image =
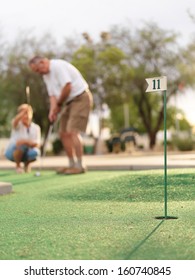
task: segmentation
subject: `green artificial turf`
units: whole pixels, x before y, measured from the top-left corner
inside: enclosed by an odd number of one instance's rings
[[[142,260],[152,259],[157,260],[195,260],[195,169],[184,170],[168,170],[168,215],[179,217],[174,220],[158,220],[154,217],[164,215],[164,179],[163,170],[155,171],[106,171],[88,172],[84,174],[72,176],[57,175],[51,171],[43,171],[40,177],[35,177],[33,173],[17,175],[12,171],[0,171],[0,182],[12,182],[14,192],[8,195],[0,196],[0,260],[7,260],[40,260],[59,260],[63,259],[74,260],[123,260],[127,259]]]

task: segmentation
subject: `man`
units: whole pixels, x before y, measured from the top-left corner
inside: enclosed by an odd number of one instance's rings
[[[23,104],[18,107],[18,112],[12,121],[12,128],[10,141],[6,150],[5,153],[6,158],[16,163],[16,173],[30,172],[31,168],[30,167],[30,163],[36,160],[37,157],[40,153],[40,148],[39,150],[41,139],[40,127],[36,124],[32,122],[33,112],[32,107],[27,104]],[[22,168],[21,163],[24,162],[24,169]]]
[[[66,103],[61,113],[60,123],[60,127],[59,131],[61,140],[69,160],[69,166],[61,169],[56,172],[59,174],[78,174],[86,172],[82,162],[83,152],[83,146],[81,133],[86,131],[90,110],[92,106],[92,96],[89,90],[88,85],[78,70],[71,64],[64,60],[58,59],[53,59],[49,60],[48,58],[36,56],[29,61],[30,68],[35,72],[41,74],[46,85],[50,101],[50,105],[49,118],[50,122],[54,122],[64,103]]]

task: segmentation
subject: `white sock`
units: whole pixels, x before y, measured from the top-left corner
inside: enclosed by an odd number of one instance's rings
[[[74,167],[75,163],[74,158],[69,158],[69,166],[70,168]]]
[[[82,159],[80,158],[78,159],[77,160],[77,161],[75,165],[77,168],[82,168]]]

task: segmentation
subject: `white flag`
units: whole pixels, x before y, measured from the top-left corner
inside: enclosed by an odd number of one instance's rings
[[[146,81],[148,84],[148,88],[147,86],[146,92],[162,91],[167,90],[167,77],[165,76],[161,76],[163,77],[159,77],[147,78]]]

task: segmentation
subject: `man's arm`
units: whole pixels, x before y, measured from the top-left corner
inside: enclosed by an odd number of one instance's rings
[[[67,83],[63,88],[59,97],[57,101],[57,104],[60,108],[62,105],[66,100],[69,96],[70,95],[71,87],[71,83]]]
[[[49,117],[50,122],[54,122],[56,120],[57,114],[56,110],[57,106],[57,98],[55,96],[51,96],[49,97],[50,103],[50,109],[48,119]]]
[[[71,88],[71,83],[67,83],[63,88],[60,95],[58,99],[54,96],[50,96],[50,107],[49,118],[50,122],[54,122],[56,120],[57,116],[58,113],[60,112],[62,104],[64,103],[70,94]]]

